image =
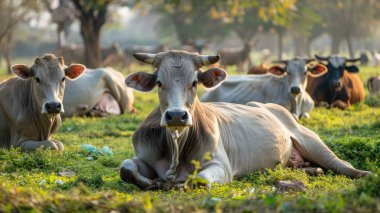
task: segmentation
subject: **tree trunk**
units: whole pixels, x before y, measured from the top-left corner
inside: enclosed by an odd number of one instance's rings
[[[84,57],[85,65],[90,68],[94,68],[99,67],[101,63],[100,60],[101,60],[100,53],[100,29],[97,29],[94,22],[95,22],[94,17],[90,17],[86,17],[81,19],[81,33],[83,41],[84,47]]]
[[[57,30],[57,54],[58,56],[62,56],[62,45],[61,36],[63,27],[58,25]]]
[[[283,38],[284,34],[282,32],[278,32],[278,60],[282,60],[283,46]]]
[[[346,39],[349,52],[349,54],[350,58],[354,58],[354,50],[353,50],[351,37],[348,33],[346,36]]]
[[[4,56],[7,72],[8,74],[12,74],[11,65],[10,53],[10,49],[8,49],[4,51]]]
[[[5,63],[7,71],[8,74],[12,74],[11,65],[10,52],[11,48],[11,44],[13,36],[13,33],[10,32],[7,36],[4,44],[3,55],[4,55]]]
[[[340,38],[336,36],[332,36],[332,41],[331,50],[331,54],[339,54],[339,48],[341,39]]]

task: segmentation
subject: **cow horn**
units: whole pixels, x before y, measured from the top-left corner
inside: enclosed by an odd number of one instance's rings
[[[200,55],[200,60],[201,58],[202,65],[208,65],[213,64],[219,61],[220,60],[220,56],[218,55]]]
[[[360,60],[360,58],[355,58],[351,59],[346,59],[346,62],[356,62]]]
[[[318,60],[323,60],[327,61],[328,59],[328,57],[323,57],[316,54],[315,53],[315,58]]]
[[[157,54],[143,53],[134,53],[133,56],[138,60],[145,63],[152,64],[153,66],[155,59],[155,58]]]

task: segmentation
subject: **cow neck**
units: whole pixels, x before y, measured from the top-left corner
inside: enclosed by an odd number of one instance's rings
[[[51,115],[41,113],[41,107],[42,109],[41,103],[37,101],[33,94],[36,92],[34,86],[33,88],[32,80],[29,80],[28,85],[29,83],[28,89],[29,87],[28,94],[27,93],[28,100],[26,104],[25,104],[27,112],[26,111],[27,116],[31,116],[36,128],[39,132],[39,139],[42,140],[46,140],[50,139],[50,137],[53,125],[58,115],[51,116]]]
[[[193,105],[193,109],[192,115],[193,125],[185,129],[180,135],[172,132],[166,129],[166,135],[167,143],[171,157],[171,163],[170,167],[165,176],[169,179],[174,179],[177,171],[179,164],[184,163],[188,163],[192,160],[202,161],[203,156],[205,152],[212,152],[216,146],[211,141],[208,137],[214,135],[215,131],[213,128],[211,121],[214,114],[211,110],[206,107],[196,98]],[[167,177],[171,176],[171,178]]]

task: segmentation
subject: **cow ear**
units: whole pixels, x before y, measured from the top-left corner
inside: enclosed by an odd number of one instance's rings
[[[327,73],[327,67],[324,65],[319,63],[313,66],[308,66],[308,68],[307,68],[309,72],[307,73],[312,77],[319,77]]]
[[[276,65],[271,67],[268,70],[269,73],[272,74],[276,76],[280,76],[284,75],[285,71],[286,72],[285,68],[284,68],[281,66]]]
[[[83,65],[79,64],[73,64],[66,68],[65,69],[65,76],[72,80],[74,80],[81,76],[84,72],[86,69],[87,68]]]
[[[25,65],[17,64],[11,67],[12,72],[22,79],[27,79],[32,77],[33,75],[33,73],[31,69]]]
[[[358,73],[359,72],[359,68],[357,66],[353,65],[351,66],[346,66],[346,70],[351,73]]]
[[[204,72],[200,71],[198,73],[198,81],[202,83],[206,88],[211,88],[216,86],[220,83],[224,81],[227,76],[227,72],[224,70],[220,68],[210,68],[210,69]]]
[[[154,87],[156,84],[157,75],[150,74],[143,72],[138,72],[136,73],[131,74],[126,78],[125,83],[127,86],[143,92],[151,91]]]

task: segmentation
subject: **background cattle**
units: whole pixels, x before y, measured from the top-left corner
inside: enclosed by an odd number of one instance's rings
[[[30,67],[18,64],[12,66],[12,71],[18,76],[10,79],[0,84],[0,148],[20,147],[26,151],[31,151],[40,147],[49,148],[56,150],[64,150],[63,144],[59,141],[52,139],[52,135],[59,127],[61,123],[60,113],[64,112],[62,101],[64,94],[66,78],[73,80],[77,78],[84,72],[85,68],[83,65],[75,64],[65,68],[65,66],[62,58],[57,58],[53,55],[48,54],[40,58],[36,58],[33,65]]]
[[[249,69],[247,74],[264,74],[268,73],[268,71],[270,67],[270,66],[264,63],[261,63],[259,66],[255,66]]]
[[[380,76],[376,76],[378,77],[372,77],[368,79],[367,84],[368,89],[371,94],[374,94],[379,92],[380,90]]]
[[[268,49],[263,49],[261,53],[261,61],[260,65],[251,67],[248,71],[247,74],[264,74],[268,73],[268,69],[270,68],[269,61],[270,50]]]
[[[109,67],[107,68],[87,69],[87,71],[79,78],[75,81],[67,82],[63,104],[65,108],[64,117],[79,116],[91,116],[104,117],[114,115],[118,115],[133,111],[133,106],[134,98],[132,89],[127,87],[124,82],[124,76],[119,72]]]
[[[327,74],[322,76],[318,78],[314,78],[308,77],[309,82],[306,89],[313,99],[316,105],[317,105],[323,102],[327,103],[329,107],[337,107],[341,109],[345,109],[352,104],[363,101],[364,99],[364,87],[362,82],[357,74],[360,70],[354,65],[346,65],[346,63],[359,61],[361,59],[348,59],[335,55],[327,57],[323,57],[315,55],[318,60],[323,62],[327,62],[327,66],[328,70]]]
[[[208,88],[213,88],[227,77],[227,72],[219,68],[211,68],[204,72],[200,70],[202,66],[215,63],[219,60],[219,56],[207,56],[178,51],[171,51],[158,54],[136,54],[136,58],[157,67],[154,74],[140,72],[129,75],[126,80],[127,85],[141,91],[151,91],[157,84],[160,105],[152,111],[135,132],[132,139],[135,152],[134,158],[125,160],[122,165],[120,175],[123,180],[134,184],[142,189],[164,189],[183,186],[184,182],[194,171],[194,167],[191,162],[195,160],[201,163],[197,177],[207,181],[208,185],[216,182],[221,183],[230,182],[233,177],[242,177],[254,171],[269,168],[274,168],[278,165],[285,166],[292,158],[293,150],[297,150],[299,157],[335,172],[353,177],[362,177],[371,173],[357,170],[348,163],[340,159],[326,146],[316,133],[297,123],[288,111],[276,104],[262,104],[255,102],[248,103],[251,106],[228,103],[201,103],[197,97],[197,88],[198,82]],[[211,156],[211,160],[203,160],[206,153]]]
[[[244,67],[247,63],[248,67],[251,67],[251,62],[250,57],[251,47],[249,43],[244,43],[244,46],[241,48],[224,48],[217,51],[217,53],[221,58],[220,65],[223,67],[234,65],[238,66],[237,67],[237,71],[240,72],[245,72],[243,71],[247,69]]]
[[[110,47],[106,48],[101,48],[101,59],[103,66],[113,65],[116,63],[124,63],[124,59],[125,57],[123,51],[118,43],[113,43]],[[83,46],[75,45],[71,45],[67,46],[63,46],[61,49],[62,55],[65,59],[65,63],[67,64],[76,63],[84,63],[84,48]]]
[[[312,110],[314,103],[309,94],[305,91],[307,83],[307,76],[309,75],[315,77],[319,76],[325,72],[327,68],[323,64],[307,65],[310,60],[297,59],[287,61],[280,61],[281,65],[273,66],[267,70],[271,74],[265,75],[255,75],[231,76],[218,87],[214,90],[206,92],[201,98],[202,101],[209,102],[225,102],[245,104],[251,101],[255,101],[265,103],[275,103],[281,105],[291,112],[296,119],[303,117],[309,117],[309,112]]]

